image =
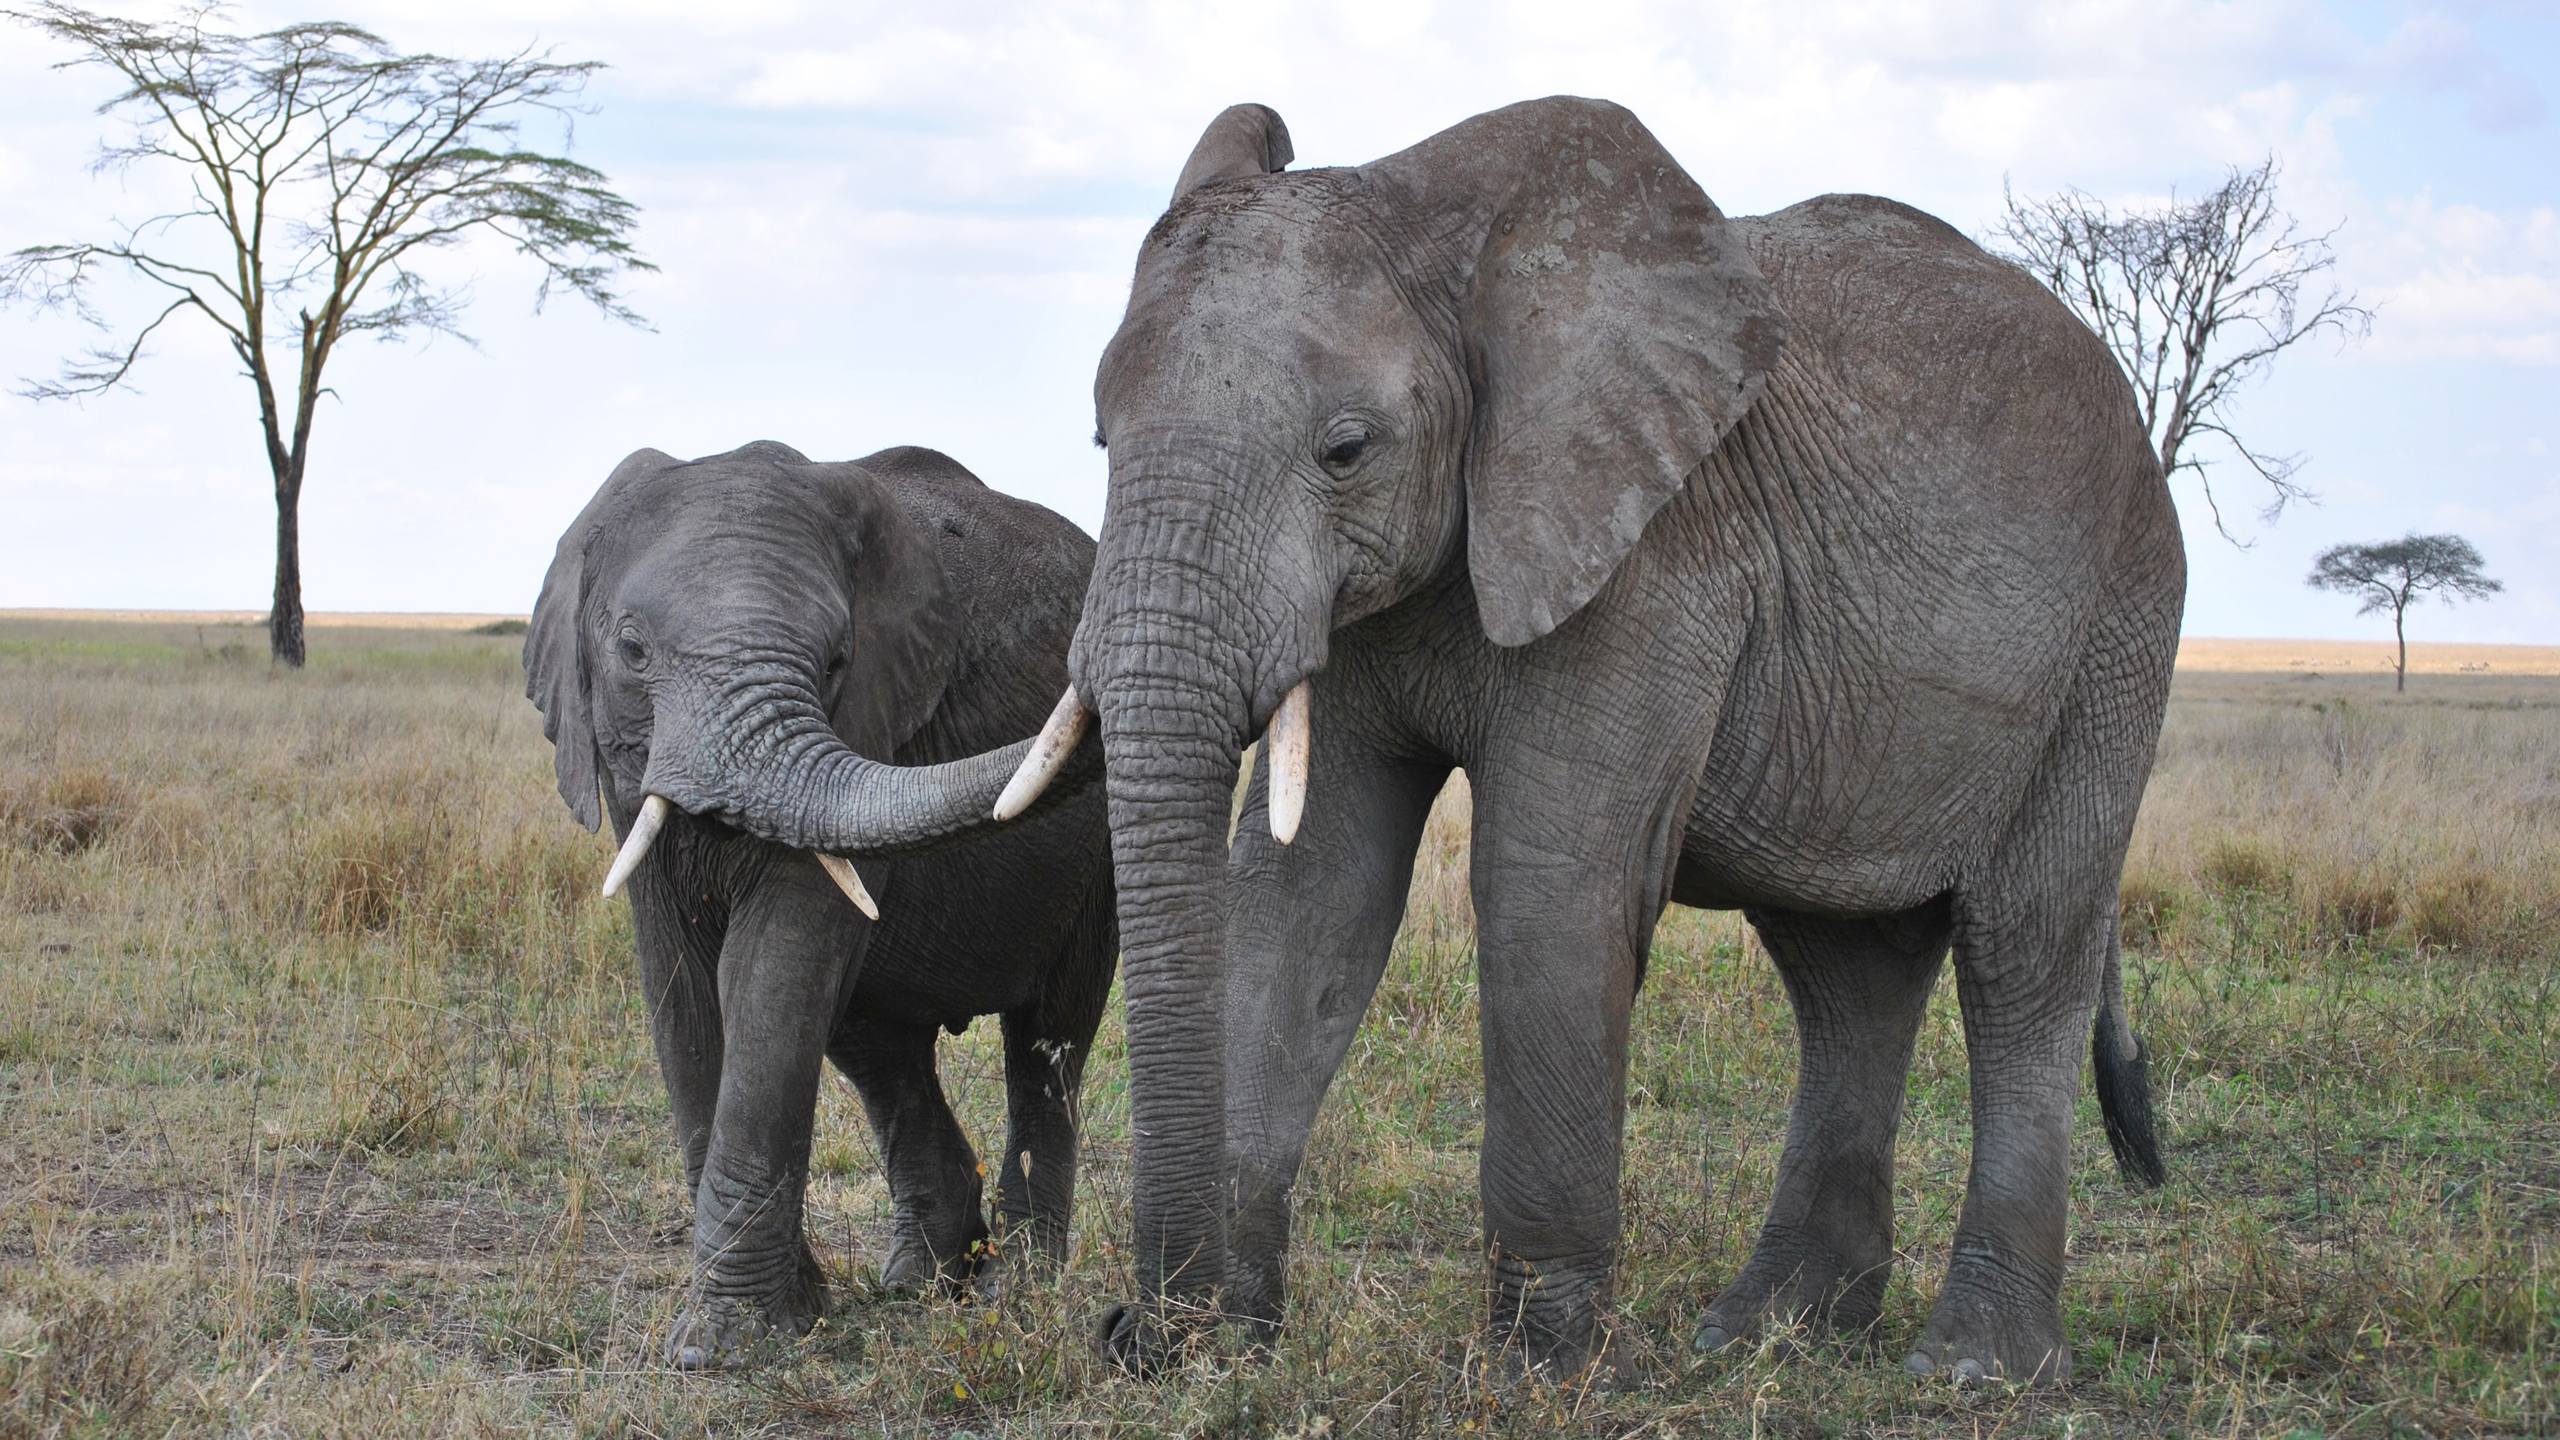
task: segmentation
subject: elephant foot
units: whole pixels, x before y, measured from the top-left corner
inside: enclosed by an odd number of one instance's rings
[[[1516,1332],[1507,1337],[1497,1332],[1491,1338],[1494,1347],[1481,1372],[1482,1383],[1497,1390],[1523,1385],[1611,1394],[1628,1388],[1638,1379],[1635,1364],[1614,1333],[1598,1336],[1593,1344],[1573,1346],[1553,1342],[1534,1348]]]
[[[1571,1389],[1588,1389],[1608,1394],[1628,1388],[1637,1378],[1635,1365],[1613,1334],[1596,1344],[1569,1349],[1560,1344],[1536,1354],[1519,1344],[1503,1349],[1503,1360],[1516,1378],[1551,1386],[1567,1386]]]
[[[766,1297],[747,1297],[709,1293],[698,1283],[692,1300],[676,1320],[666,1347],[668,1362],[679,1371],[699,1371],[734,1364],[759,1343],[773,1339],[794,1339],[810,1333],[827,1309],[827,1286],[821,1269],[803,1241],[799,1262],[782,1288]]]
[[[1016,1222],[982,1242],[983,1252],[970,1283],[971,1294],[980,1304],[996,1304],[1029,1287],[1054,1283],[1064,1269],[1067,1257],[1067,1237],[1061,1232]]]
[[[1630,1376],[1629,1354],[1620,1342],[1611,1285],[1614,1251],[1565,1260],[1534,1260],[1499,1247],[1491,1258],[1486,1334],[1496,1365],[1525,1375],[1544,1385],[1614,1389]]]
[[[1906,1371],[1925,1376],[1942,1375],[1956,1382],[1997,1381],[2032,1385],[2061,1384],[2069,1378],[2070,1356],[2057,1305],[1999,1305],[1986,1298],[1951,1289],[1938,1302],[1916,1348],[1902,1361]]]
[[[1505,1322],[1498,1320],[1490,1327],[1487,1371],[1547,1386],[1567,1386],[1606,1391],[1618,1389],[1634,1377],[1632,1361],[1606,1311],[1595,1316],[1587,1304],[1569,1307],[1570,1324],[1544,1323],[1533,1313]]]
[[[966,1296],[994,1258],[993,1244],[982,1226],[945,1238],[939,1245],[925,1238],[916,1226],[899,1225],[881,1266],[877,1284],[882,1291],[897,1295],[920,1295],[930,1287],[950,1296]]]
[[[1890,1272],[1891,1251],[1886,1248],[1880,1261],[1854,1264],[1827,1253],[1785,1257],[1764,1250],[1755,1254],[1742,1271],[1709,1305],[1694,1336],[1694,1349],[1705,1354],[1756,1341],[1769,1327],[1809,1326],[1848,1336],[1868,1331],[1880,1314],[1883,1291]]]
[[[1138,1302],[1113,1305],[1102,1317],[1097,1338],[1104,1358],[1135,1379],[1161,1380],[1211,1349],[1221,1328],[1216,1317],[1204,1308],[1193,1307],[1168,1315],[1158,1308]]]
[[[1221,1297],[1227,1318],[1239,1326],[1255,1346],[1267,1349],[1276,1344],[1286,1316],[1284,1264],[1276,1249],[1249,1253],[1230,1250],[1226,1274],[1229,1282]]]

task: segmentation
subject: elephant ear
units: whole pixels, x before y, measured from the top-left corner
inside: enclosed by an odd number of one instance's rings
[[[1288,129],[1277,112],[1261,104],[1248,103],[1231,106],[1214,118],[1193,149],[1175,185],[1171,199],[1176,202],[1200,186],[1220,180],[1279,172],[1295,158]]]
[[[955,664],[960,628],[956,600],[930,534],[898,506],[889,487],[859,465],[825,466],[840,491],[852,607],[852,652],[833,722],[848,745],[861,755],[887,762],[921,729],[940,704]]]
[[[674,464],[673,458],[654,450],[641,450],[623,460],[561,536],[531,615],[523,655],[527,696],[542,714],[544,736],[555,746],[555,770],[560,794],[579,823],[593,833],[602,818],[599,790],[601,759],[594,732],[585,639],[586,579],[589,546],[636,477]]]
[[[1627,110],[1606,102],[1556,96],[1485,113],[1365,169],[1479,245],[1460,309],[1475,404],[1465,466],[1469,560],[1483,627],[1494,643],[1511,647],[1540,638],[1574,614],[1612,575],[1648,523],[1753,404],[1784,343],[1785,323],[1741,236],[1648,130]]]

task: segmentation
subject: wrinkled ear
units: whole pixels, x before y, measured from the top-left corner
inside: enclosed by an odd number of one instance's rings
[[[579,823],[592,833],[601,823],[599,788],[601,757],[594,736],[585,641],[587,549],[632,475],[675,463],[660,451],[642,450],[623,460],[562,535],[532,612],[523,653],[527,696],[542,714],[544,735],[555,747],[555,770],[560,794]]]
[[[931,536],[900,509],[885,486],[856,465],[829,466],[853,495],[847,546],[852,587],[853,649],[834,720],[841,735],[858,754],[886,762],[926,723],[940,703],[955,661],[959,626],[956,604]]]
[[[1632,113],[1605,102],[1558,96],[1488,112],[1366,169],[1430,208],[1461,213],[1480,245],[1461,310],[1475,395],[1466,469],[1469,562],[1484,629],[1495,644],[1517,645],[1542,637],[1577,611],[1612,575],[1650,519],[1750,408],[1783,344],[1785,326],[1766,281],[1724,216]]]
[[[1288,130],[1278,113],[1265,105],[1247,103],[1229,107],[1210,123],[1191,153],[1173,189],[1172,200],[1177,201],[1201,185],[1230,178],[1279,172],[1295,158]]]

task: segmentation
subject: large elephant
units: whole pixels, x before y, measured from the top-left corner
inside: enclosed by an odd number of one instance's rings
[[[1629,1013],[1665,903],[1744,910],[1781,972],[1800,1029],[1800,1078],[1770,1210],[1751,1259],[1707,1307],[1698,1339],[1712,1348],[1784,1314],[1856,1328],[1875,1318],[1893,1254],[1893,1142],[1924,1002],[1952,945],[1972,1077],[1973,1163],[1948,1272],[1909,1367],[2026,1379],[2066,1373],[2059,1295],[2078,1051],[2095,1018],[2101,1097],[2128,1174],[2157,1174],[2140,1061],[2113,976],[2118,878],[2163,711],[2185,586],[2181,533],[2126,385],[2099,342],[2035,282],[1928,215],[1876,197],[1824,196],[1760,218],[1728,219],[1628,111],[1555,97],[1485,113],[1371,165],[1290,172],[1287,131],[1268,108],[1235,106],[1209,126],[1139,255],[1130,302],[1095,383],[1110,497],[1061,719],[1098,713],[1106,749],[1131,1054],[1139,1304],[1116,1317],[1111,1343],[1143,1367],[1195,1306],[1276,1327],[1291,1193],[1313,1120],[1389,955],[1425,813],[1453,765],[1470,776],[1486,1098],[1481,1176],[1493,1329],[1538,1365],[1609,1363]],[[1266,746],[1230,856],[1227,818],[1242,745],[1267,727]]]
[[[803,1239],[802,1202],[823,1056],[857,1087],[880,1144],[896,1217],[882,1278],[893,1286],[963,1278],[989,1255],[979,1164],[946,1104],[935,1069],[936,1028],[1002,1015],[1010,1128],[996,1173],[995,1223],[1039,1264],[1063,1258],[1077,1166],[1076,1097],[1118,948],[1102,798],[1088,790],[1005,832],[951,843],[983,822],[1014,752],[920,772],[888,768],[972,755],[1036,727],[1064,678],[1064,657],[1093,554],[1092,541],[1051,511],[992,491],[947,456],[914,447],[823,465],[768,441],[687,464],[647,449],[623,461],[562,538],[531,620],[524,661],[569,807],[591,830],[606,813],[625,842],[606,889],[627,881],[649,1014],[693,1208],[694,1280],[668,1354],[686,1368],[712,1363],[758,1332],[803,1332],[824,1309],[824,1281]],[[914,797],[921,782],[948,792],[939,809]],[[892,856],[857,870],[836,852]]]

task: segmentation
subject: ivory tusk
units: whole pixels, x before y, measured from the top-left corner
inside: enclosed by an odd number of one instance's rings
[[[820,866],[862,914],[874,922],[880,918],[877,905],[860,878],[854,866],[847,859],[818,852],[815,857]]]
[[[1272,837],[1283,845],[1293,842],[1303,816],[1308,789],[1311,740],[1311,681],[1303,680],[1285,696],[1266,729],[1264,749],[1270,766],[1269,819]]]
[[[652,847],[671,810],[671,804],[662,796],[650,794],[645,799],[628,835],[602,885],[601,895],[610,898],[618,892]]]
[[[996,821],[1010,821],[1024,812],[1059,774],[1089,729],[1094,715],[1071,686],[1066,689],[1016,773],[997,800],[992,816]]]

